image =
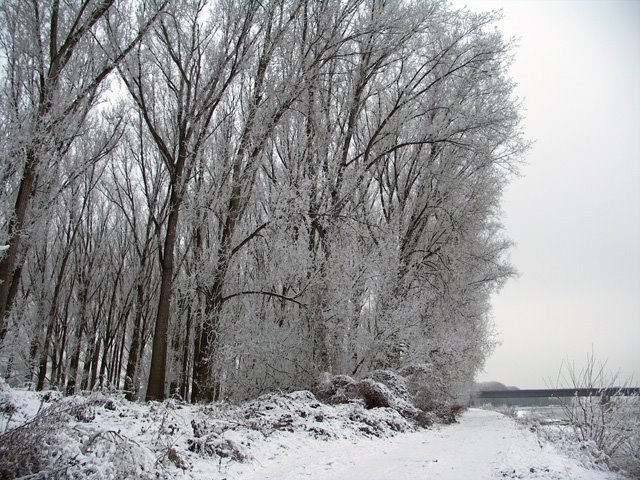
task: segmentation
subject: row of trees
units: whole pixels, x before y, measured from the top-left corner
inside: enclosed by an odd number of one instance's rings
[[[0,43],[3,90],[0,133],[0,256],[0,362],[9,381],[33,381],[38,389],[55,386],[70,393],[102,384],[125,389],[131,398],[161,399],[173,392],[193,401],[249,397],[272,388],[307,388],[321,372],[357,374],[376,368],[397,368],[417,362],[426,365],[440,391],[453,396],[471,380],[491,346],[488,297],[513,273],[504,257],[509,245],[501,233],[498,208],[501,191],[523,150],[518,111],[505,70],[511,50],[494,28],[495,15],[456,11],[442,1],[328,0],[186,0],[181,2],[120,0],[6,1],[0,5]]]

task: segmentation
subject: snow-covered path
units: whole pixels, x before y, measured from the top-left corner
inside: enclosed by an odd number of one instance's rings
[[[391,439],[322,441],[299,437],[295,434],[279,437],[273,449],[266,449],[256,453],[254,462],[245,465],[234,464],[225,473],[228,480],[242,479],[253,480],[277,479],[282,480],[304,479],[323,480],[335,479],[366,480],[386,479],[403,480],[450,479],[454,480],[510,478],[553,479],[608,479],[621,478],[613,474],[587,470],[576,461],[562,456],[550,445],[541,445],[535,435],[505,416],[495,412],[472,409],[464,414],[458,424],[414,433],[401,434]]]

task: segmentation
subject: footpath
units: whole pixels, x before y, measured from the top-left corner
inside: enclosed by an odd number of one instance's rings
[[[250,480],[294,480],[301,479],[324,480],[419,480],[512,479],[599,480],[624,478],[610,472],[587,470],[578,461],[561,455],[552,444],[540,442],[537,435],[510,418],[496,412],[472,409],[461,415],[459,423],[414,433],[404,433],[390,439],[321,441],[294,437],[280,437],[272,451],[264,451],[262,458],[256,456],[250,464],[233,465],[225,472],[227,480],[245,479]]]

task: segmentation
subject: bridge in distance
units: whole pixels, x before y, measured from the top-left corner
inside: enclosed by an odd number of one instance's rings
[[[512,390],[491,390],[475,392],[472,396],[475,400],[490,399],[507,399],[530,398],[550,398],[573,397],[577,396],[581,397],[600,396],[612,397],[613,396],[640,396],[640,387],[611,387],[609,388],[578,388],[550,389],[534,389]]]

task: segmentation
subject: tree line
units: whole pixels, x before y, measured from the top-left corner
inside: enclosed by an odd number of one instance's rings
[[[3,90],[0,117],[0,368],[7,381],[63,390],[69,394],[98,387],[124,389],[130,399],[160,400],[171,394],[193,401],[247,398],[275,388],[307,388],[323,373],[358,375],[374,369],[423,364],[440,392],[453,397],[468,386],[492,346],[489,297],[514,273],[506,258],[510,243],[502,233],[499,206],[502,189],[515,171],[525,146],[520,130],[519,106],[506,72],[513,50],[495,28],[496,14],[457,10],[439,0],[188,0],[177,2],[162,0],[7,0],[0,5],[0,65]]]

